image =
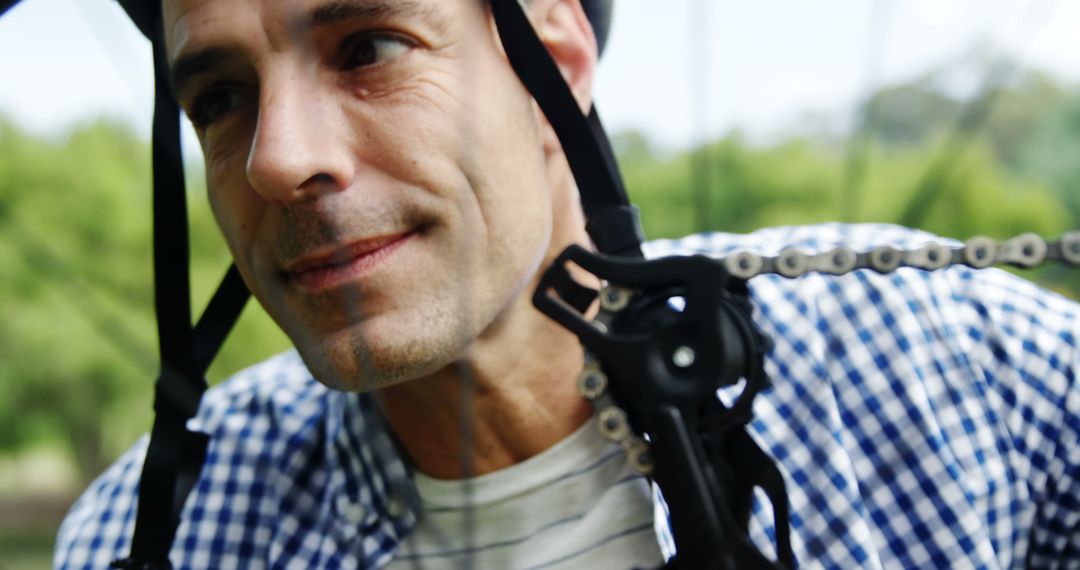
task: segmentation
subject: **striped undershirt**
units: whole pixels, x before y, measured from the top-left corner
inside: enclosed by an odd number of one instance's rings
[[[630,469],[621,450],[599,434],[592,420],[555,446],[524,462],[496,472],[468,480],[437,480],[418,473],[414,477],[424,510],[418,526],[400,548],[390,569],[541,569],[600,568],[610,569],[655,568],[663,564],[655,533],[653,504],[648,481]]]

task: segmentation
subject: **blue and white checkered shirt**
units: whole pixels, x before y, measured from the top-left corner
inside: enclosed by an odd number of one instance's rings
[[[1080,390],[1076,383],[1080,310],[1076,304],[1001,271],[956,268],[930,273],[904,269],[885,276],[863,270],[843,277],[808,275],[794,281],[764,276],[751,281],[757,323],[776,343],[766,365],[774,386],[757,398],[750,432],[784,472],[791,505],[792,547],[802,566],[837,568],[999,568],[1003,567],[1080,568]],[[194,424],[212,436],[206,464],[185,508],[171,555],[176,568],[377,568],[389,560],[416,520],[407,500],[408,472],[367,396],[330,391],[314,381],[295,353],[286,353],[245,371],[209,391]],[[59,532],[54,563],[61,568],[103,568],[129,551],[139,473],[146,446],[145,437],[92,484],[71,510]],[[815,252],[843,243],[861,251],[882,244],[914,248],[931,236],[891,226],[826,226],[764,230],[745,236],[714,234],[649,244],[650,255],[701,253],[723,255],[740,249],[772,254],[791,244]],[[768,508],[757,508],[751,530],[758,544],[771,544],[773,535]]]

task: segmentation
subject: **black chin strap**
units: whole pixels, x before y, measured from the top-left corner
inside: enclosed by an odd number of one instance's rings
[[[11,8],[21,0],[0,0],[0,16],[3,16],[5,12]]]
[[[156,17],[153,38],[156,90],[153,132],[154,240],[155,304],[162,369],[155,385],[155,418],[140,480],[138,508],[130,558],[112,562],[114,568],[143,569],[171,568],[168,558],[184,503],[202,468],[209,440],[209,435],[188,430],[186,424],[196,413],[206,387],[205,372],[246,304],[249,293],[234,265],[230,267],[198,324],[192,328],[191,315],[188,233],[183,165],[180,148],[180,111],[170,92],[160,19]]]

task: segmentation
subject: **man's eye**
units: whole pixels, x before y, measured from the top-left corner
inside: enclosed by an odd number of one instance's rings
[[[244,104],[247,98],[246,94],[236,89],[230,88],[214,88],[196,97],[188,110],[189,117],[195,127],[203,129],[218,121]]]
[[[365,67],[393,60],[404,54],[412,47],[412,43],[399,35],[383,33],[360,33],[349,37],[342,44],[342,66],[345,70]]]

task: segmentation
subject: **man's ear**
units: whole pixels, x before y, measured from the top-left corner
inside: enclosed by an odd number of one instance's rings
[[[583,112],[587,113],[592,103],[592,90],[598,50],[593,30],[582,8],[580,0],[531,0],[528,10],[530,18],[540,38],[554,59]]]

